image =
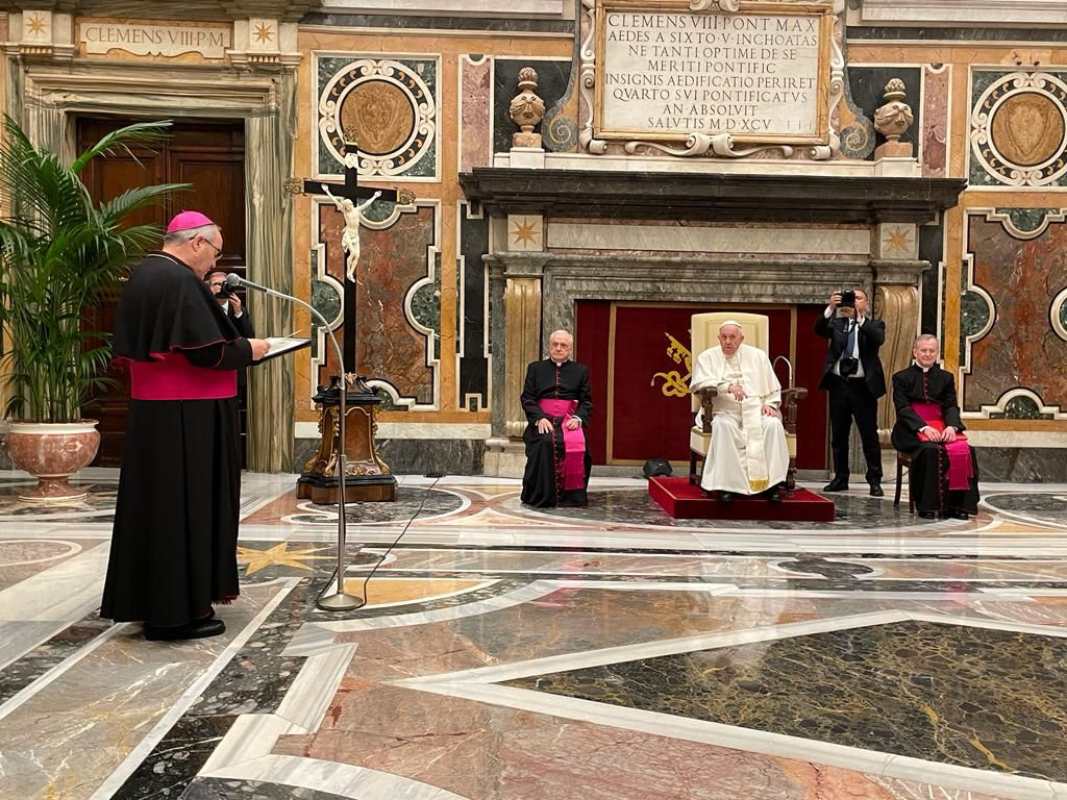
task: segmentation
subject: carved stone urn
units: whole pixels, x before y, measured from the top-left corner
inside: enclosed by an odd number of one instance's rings
[[[518,77],[518,87],[520,92],[511,102],[509,110],[510,118],[521,130],[513,134],[513,147],[541,148],[542,143],[542,135],[534,132],[534,127],[540,123],[545,113],[545,106],[543,101],[535,92],[538,85],[538,75],[532,67],[525,67],[520,70]]]
[[[875,158],[890,157],[912,157],[913,147],[911,143],[900,141],[901,136],[910,128],[914,121],[912,109],[905,101],[905,85],[901,79],[893,78],[886,85],[883,96],[886,103],[875,110],[874,128],[888,140],[876,149]]]
[[[4,440],[5,447],[14,466],[31,474],[39,480],[37,486],[18,495],[20,500],[39,503],[66,502],[84,499],[89,493],[71,486],[68,481],[71,476],[91,463],[97,454],[101,437],[96,428],[98,420],[81,420],[69,423],[11,423]]]

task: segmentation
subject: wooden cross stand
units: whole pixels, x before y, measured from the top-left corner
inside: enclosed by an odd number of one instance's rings
[[[358,375],[356,337],[356,283],[343,268],[343,364],[338,366],[347,379],[344,455],[346,465],[345,494],[348,501],[395,501],[397,481],[377,453],[374,440],[375,408],[382,400],[368,387],[365,377]],[[313,503],[334,504],[338,503],[338,418],[340,411],[340,376],[334,375],[327,386],[320,385],[313,399],[320,411],[319,427],[321,438],[317,451],[305,464],[297,485],[298,499],[310,499]],[[398,193],[394,190],[365,188],[358,185],[358,146],[346,141],[344,184],[307,180],[303,182],[302,193],[312,195],[328,195],[357,204],[379,192],[380,199],[397,203]],[[348,253],[342,244],[343,264],[347,264]]]

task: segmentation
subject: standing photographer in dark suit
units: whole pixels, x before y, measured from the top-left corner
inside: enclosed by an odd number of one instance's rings
[[[213,271],[208,276],[206,280],[213,296],[226,313],[240,335],[247,338],[254,338],[254,330],[249,316],[245,311],[240,297],[225,288],[225,282],[227,273],[222,271]]]
[[[859,431],[867,467],[866,477],[872,496],[883,497],[881,455],[877,431],[877,400],[886,393],[885,378],[878,351],[885,339],[885,323],[869,317],[869,300],[865,290],[857,288],[834,293],[822,317],[815,324],[815,334],[829,340],[829,347],[820,386],[829,393],[829,399],[834,477],[823,489],[828,492],[848,490],[849,472],[849,438],[853,418]]]

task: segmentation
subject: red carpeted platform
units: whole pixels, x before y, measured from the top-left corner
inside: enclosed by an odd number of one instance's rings
[[[715,497],[707,497],[700,488],[689,483],[687,477],[654,477],[649,480],[649,494],[671,517],[679,519],[708,519],[828,522],[835,520],[835,507],[833,502],[806,489],[798,488],[792,495],[784,494],[781,503],[772,503],[762,497],[736,497],[731,503],[723,503]]]

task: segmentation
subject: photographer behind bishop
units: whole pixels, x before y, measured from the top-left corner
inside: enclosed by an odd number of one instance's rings
[[[245,312],[241,298],[225,287],[226,271],[213,271],[207,277],[206,281],[213,295],[241,336],[248,338],[254,337],[254,330],[249,315]]]
[[[816,321],[815,334],[830,341],[820,386],[829,393],[829,400],[834,477],[823,489],[828,492],[847,490],[849,477],[849,440],[853,418],[859,431],[867,467],[866,478],[872,496],[883,497],[881,454],[877,430],[877,400],[886,393],[885,378],[878,351],[885,339],[885,322],[870,317],[868,294],[864,289],[858,287],[833,293],[823,315]]]

